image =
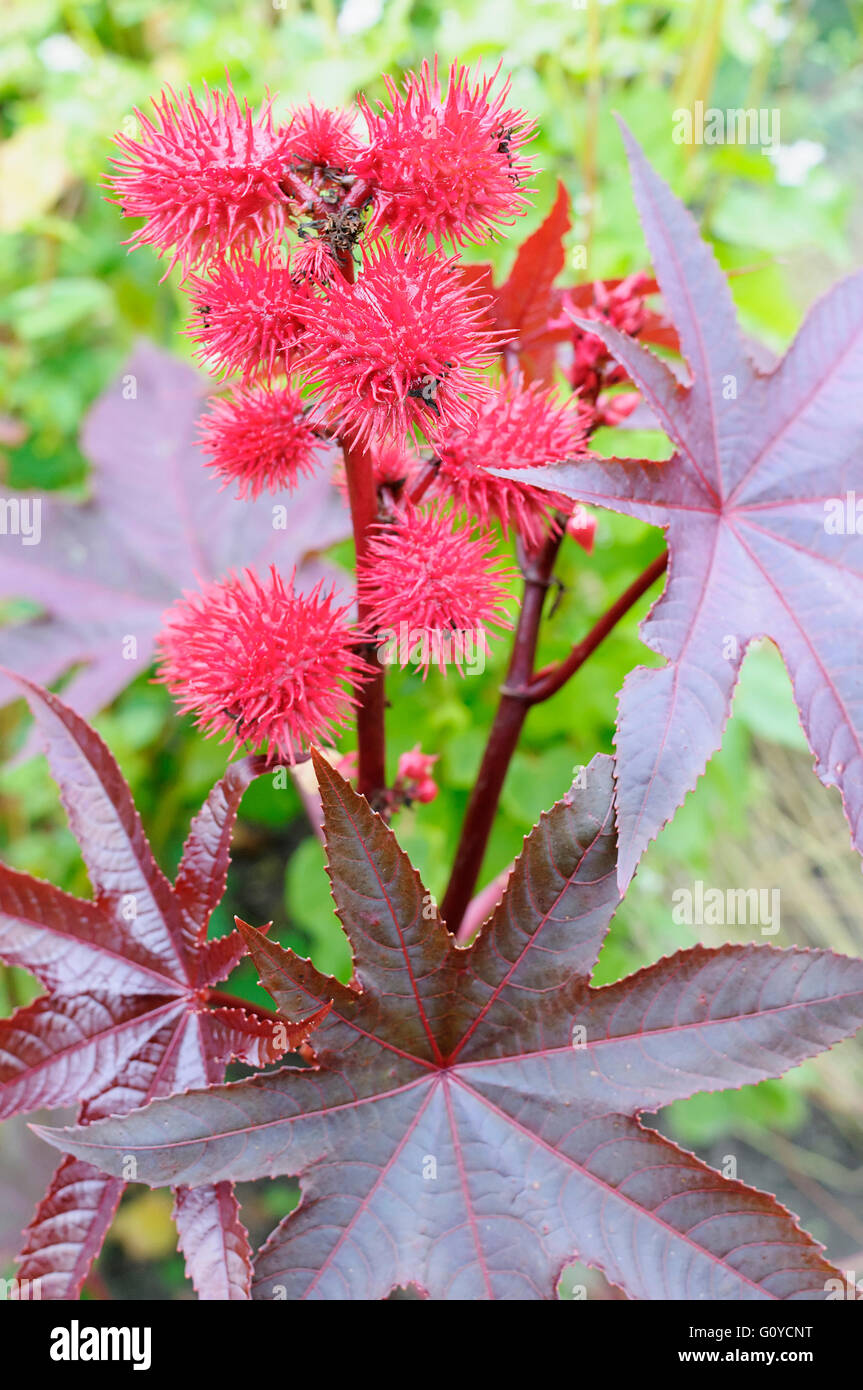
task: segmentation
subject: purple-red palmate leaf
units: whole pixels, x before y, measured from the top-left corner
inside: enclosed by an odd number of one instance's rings
[[[737,1087],[776,1075],[849,1034],[863,1022],[863,963],[829,953],[744,946],[687,949],[611,987],[595,989],[588,983],[618,896],[611,759],[602,756],[530,833],[497,909],[469,948],[457,946],[389,828],[324,760],[316,756],[334,901],[353,946],[355,973],[350,987],[322,976],[310,963],[243,927],[263,982],[287,1018],[331,1000],[333,1005],[315,1034],[315,1062],[158,1102],[124,1117],[70,1130],[39,1130],[51,1143],[115,1175],[134,1156],[139,1178],[152,1185],[195,1185],[286,1174],[300,1175],[302,1202],[273,1232],[257,1258],[254,1296],[281,1299],[369,1299],[413,1283],[435,1299],[551,1299],[563,1266],[577,1255],[637,1299],[823,1298],[835,1273],[816,1244],[774,1198],[725,1178],[638,1121],[638,1115],[698,1091]]]
[[[208,921],[224,890],[231,834],[242,793],[260,768],[260,760],[248,757],[230,765],[192,824],[174,887],[156,865],[128,788],[108,748],[83,719],[50,694],[20,677],[8,677],[29,701],[94,890],[93,901],[79,899],[0,863],[0,959],[33,972],[48,992],[0,1023],[0,1116],[73,1102],[82,1104],[82,1122],[119,1114],[157,1097],[223,1080],[225,1064],[233,1057],[258,1066],[274,1060],[299,1039],[294,1027],[240,1008],[209,1003],[210,988],[228,975],[246,950],[239,932],[208,943]],[[69,1298],[77,1296],[113,1218],[128,1172],[110,1178],[78,1159],[64,1159],[26,1234],[20,1278],[40,1279],[43,1298]],[[222,1185],[189,1201],[181,1194],[176,1208],[189,1273],[202,1297],[247,1297],[249,1265],[232,1195]]]
[[[743,656],[750,640],[766,635],[778,645],[789,671],[802,724],[822,783],[839,787],[855,847],[863,852],[863,528],[855,507],[863,446],[863,272],[841,282],[813,307],[788,353],[770,373],[755,368],[741,339],[727,281],[689,214],[651,167],[624,127],[635,195],[661,288],[691,374],[691,385],[681,385],[666,365],[641,344],[606,325],[587,323],[631,376],[677,449],[665,463],[593,458],[545,469],[524,470],[525,481],[665,527],[670,556],[667,586],[642,628],[643,640],[668,660],[665,667],[630,672],[620,693],[616,741],[621,888],[629,881],[643,852],[692,789],[722,738]]]
[[[302,481],[283,513],[273,513],[287,495],[242,502],[207,473],[196,439],[197,424],[209,384],[191,368],[154,346],[142,343],[90,412],[83,428],[82,449],[93,464],[90,500],[81,505],[47,494],[26,500],[41,503],[41,533],[38,544],[24,543],[24,537],[11,534],[0,537],[0,599],[26,599],[41,605],[44,615],[0,630],[0,662],[45,686],[79,664],[65,691],[65,700],[86,717],[101,709],[152,661],[154,641],[166,610],[185,590],[224,576],[231,569],[251,565],[263,573],[275,561],[286,576],[296,564],[298,588],[306,590],[329,572],[315,556],[350,533],[349,517],[331,479],[333,460],[322,445],[321,466],[316,475]],[[15,688],[0,676],[0,703],[15,698]],[[20,495],[3,491],[0,497],[20,506]]]
[[[184,1187],[176,1189],[173,1215],[178,1233],[179,1245],[200,1295],[209,1299],[232,1300],[248,1300],[250,1296],[252,1271],[252,1253],[233,1186],[229,1181],[193,1188]]]

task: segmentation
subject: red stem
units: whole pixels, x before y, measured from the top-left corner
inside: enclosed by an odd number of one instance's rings
[[[513,867],[511,863],[477,894],[470,901],[461,920],[456,939],[460,945],[467,945],[500,901]]]
[[[438,459],[425,464],[414,482],[409,499],[412,505],[418,505],[437,476],[438,468]]]
[[[359,701],[357,709],[358,763],[358,789],[376,809],[382,809],[385,803],[386,782],[385,733],[385,673],[377,658],[377,648],[373,641],[366,641],[359,647],[360,654],[373,669],[373,674],[357,686],[355,692]],[[366,552],[371,530],[378,519],[378,500],[371,455],[365,448],[342,441],[355,547],[356,564],[358,569]],[[354,283],[356,267],[350,250],[337,257],[341,272],[348,283]],[[365,604],[358,600],[357,610],[359,630],[364,633],[368,616]]]
[[[477,779],[466,812],[450,880],[440,911],[450,931],[458,934],[478,879],[505,778],[529,709],[557,692],[584,663],[624,615],[663,573],[668,563],[667,551],[658,556],[597,622],[586,637],[573,647],[565,661],[534,676],[533,666],[543,606],[562,536],[551,536],[525,576],[525,592],[510,665]]]
[[[289,193],[302,207],[319,215],[327,211],[326,206],[313,187],[292,170],[284,170],[281,176],[281,180],[284,191]]]
[[[298,773],[296,769],[292,769],[292,777],[296,790],[305,810],[311,828],[315,836],[323,844],[325,840],[323,829],[323,812],[321,798],[316,782],[311,786],[307,786],[303,778],[302,772]]]
[[[383,804],[386,787],[385,733],[385,673],[377,658],[377,649],[374,641],[365,641],[359,651],[375,672],[358,686],[357,730],[359,758],[358,789],[378,810]],[[344,454],[358,570],[366,553],[371,531],[378,518],[378,503],[371,455],[365,448],[344,444]],[[366,626],[369,616],[366,605],[358,599],[357,611],[359,630],[368,636]]]
[[[581,642],[574,645],[568,657],[556,666],[540,672],[529,685],[527,693],[531,704],[539,703],[549,698],[559,690],[583,664],[625,614],[665,571],[668,563],[668,550],[661,553],[610,607]]]
[[[526,570],[524,595],[506,679],[480,768],[467,808],[450,880],[441,907],[441,914],[451,932],[457,932],[475,888],[508,767],[518,741],[530,705],[524,695],[532,676],[542,609],[563,534],[560,528],[548,537],[542,549]]]

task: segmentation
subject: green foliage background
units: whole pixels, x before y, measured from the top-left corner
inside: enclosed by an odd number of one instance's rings
[[[239,93],[256,103],[270,87],[281,110],[307,99],[336,105],[360,90],[381,97],[383,71],[397,75],[436,53],[511,69],[515,100],[538,117],[538,194],[517,239],[539,224],[562,177],[574,200],[572,248],[585,247],[589,278],[626,273],[646,261],[612,111],[622,112],[657,165],[691,206],[727,268],[746,331],[780,351],[817,293],[859,261],[863,231],[863,8],[858,0],[683,0],[666,4],[553,0],[247,0],[242,5],[222,0],[12,0],[0,20],[0,482],[86,495],[88,466],[76,443],[82,417],[141,334],[189,357],[182,296],[148,250],[126,255],[122,219],[100,196],[113,135],[163,87],[222,83],[226,66]],[[600,983],[696,940],[740,939],[752,928],[684,929],[671,923],[671,893],[699,876],[714,885],[782,886],[784,920],[774,945],[801,940],[861,953],[859,873],[835,799],[815,782],[780,659],[767,645],[749,655],[723,750],[669,829],[647,855],[599,963]],[[762,1183],[795,1181],[809,1229],[847,1251],[863,1249],[863,1184],[848,1169],[863,1126],[860,1051],[851,1043],[781,1082],[687,1102],[662,1119],[675,1135],[716,1163],[726,1153],[773,1154]],[[233,879],[213,929],[222,932],[237,909],[255,922],[274,917],[279,938],[345,979],[350,957],[332,910],[319,844],[309,835],[295,794],[260,780],[244,799]],[[486,880],[510,863],[529,827],[598,748],[611,752],[616,693],[628,668],[652,659],[636,636],[645,600],[562,694],[533,712],[506,786],[486,866]],[[440,752],[438,801],[401,814],[394,828],[436,895],[442,894],[455,838],[491,718],[504,652],[502,643],[482,679],[391,677],[390,764],[421,735],[424,750]],[[176,717],[165,693],[142,678],[96,721],[129,778],[157,854],[173,870],[191,815],[223,767],[223,751]],[[624,519],[602,514],[593,557],[565,547],[560,572],[566,590],[542,637],[541,662],[560,656],[658,551],[660,536]],[[86,895],[84,870],[41,759],[6,770],[0,778],[0,851],[9,862]],[[187,1292],[160,1194],[132,1195],[92,1289],[163,1297]],[[720,107],[764,107],[781,111],[782,156],[774,160],[750,146],[683,146],[672,141],[673,112],[698,100]],[[598,441],[607,452],[663,454],[662,437],[621,432]],[[268,1186],[249,1200],[263,1227],[284,1209],[284,1195]],[[0,974],[0,1008],[7,1010],[33,992],[26,976]],[[502,241],[477,253],[506,272],[515,243]],[[14,745],[23,717],[18,709],[0,713],[0,726]],[[258,989],[249,970],[241,985],[252,998]],[[750,1166],[739,1175],[757,1183],[761,1171]]]

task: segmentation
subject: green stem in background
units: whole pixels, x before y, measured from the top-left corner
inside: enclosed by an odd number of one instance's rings
[[[681,67],[674,91],[674,107],[691,109],[695,101],[700,99],[708,106],[714,85],[722,48],[722,27],[724,19],[725,0],[705,0],[692,14],[687,60]],[[696,146],[688,143],[684,148],[684,156],[688,160],[694,156]]]
[[[476,886],[508,769],[530,707],[551,697],[575,674],[618,622],[664,572],[668,562],[668,551],[663,551],[599,619],[588,634],[561,663],[534,675],[533,667],[545,595],[552,581],[552,574],[562,537],[562,532],[552,535],[525,573],[525,592],[507,677],[474,788],[468,804],[450,880],[440,911],[450,931],[457,934]]]
[[[588,0],[587,23],[587,71],[586,104],[582,169],[586,199],[585,228],[586,263],[589,267],[592,262],[592,247],[595,228],[598,179],[598,132],[600,113],[601,81],[600,50],[601,33],[600,10],[600,0]]]

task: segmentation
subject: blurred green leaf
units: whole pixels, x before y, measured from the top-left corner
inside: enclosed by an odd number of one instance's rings
[[[113,314],[113,302],[109,287],[100,281],[84,277],[71,277],[24,287],[9,297],[0,309],[0,321],[7,323],[21,340],[30,341],[65,332],[82,322],[95,320],[104,326],[109,323]]]

